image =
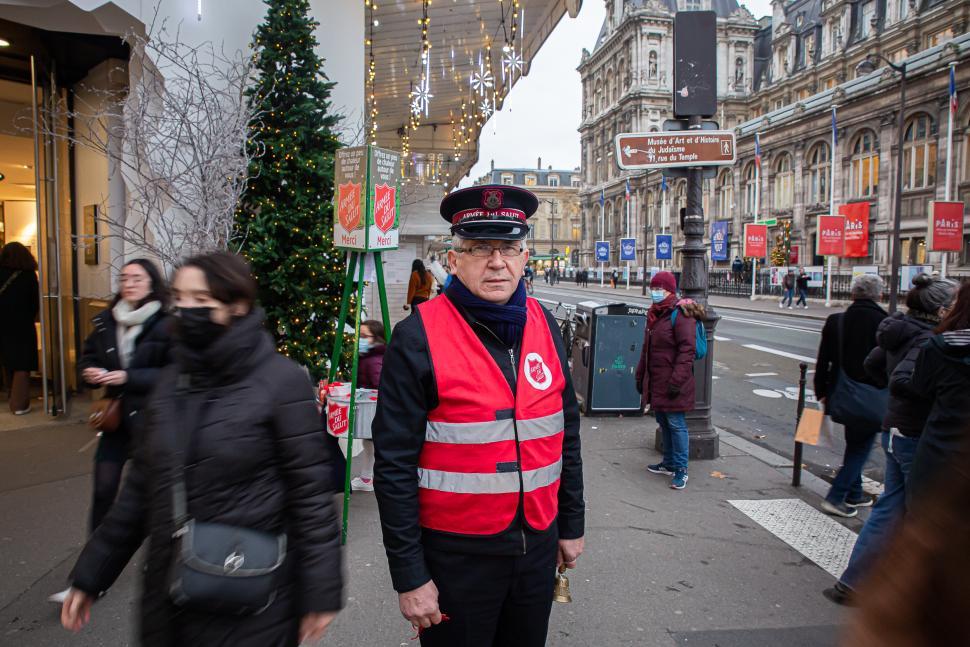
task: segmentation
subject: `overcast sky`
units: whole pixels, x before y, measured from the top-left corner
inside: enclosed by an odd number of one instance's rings
[[[555,169],[572,169],[580,165],[580,141],[578,129],[581,118],[581,93],[580,76],[576,70],[584,47],[592,50],[605,16],[604,0],[584,0],[579,16],[575,19],[564,16],[532,62],[530,74],[518,81],[505,100],[502,111],[496,112],[482,130],[479,161],[460,185],[465,187],[487,172],[493,159],[497,167],[534,167],[540,156],[544,168],[551,164]],[[770,0],[750,0],[744,3],[757,18],[771,14]]]

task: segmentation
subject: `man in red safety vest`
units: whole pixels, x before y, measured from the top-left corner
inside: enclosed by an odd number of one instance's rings
[[[505,185],[472,187],[451,193],[441,202],[440,213],[451,226],[454,243],[448,259],[454,277],[443,295],[418,306],[415,315],[397,324],[386,352],[373,433],[376,455],[374,479],[389,566],[402,614],[419,630],[422,646],[475,647],[537,647],[545,644],[557,567],[572,567],[583,550],[584,512],[579,410],[556,320],[534,299],[528,298],[522,278],[529,254],[525,247],[527,220],[538,208],[538,199],[528,190]]]

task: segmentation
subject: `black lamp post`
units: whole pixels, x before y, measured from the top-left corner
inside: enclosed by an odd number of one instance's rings
[[[891,270],[889,280],[889,313],[895,312],[897,308],[901,259],[901,241],[900,237],[901,221],[903,178],[904,116],[906,96],[906,83],[907,79],[905,62],[897,64],[880,54],[870,54],[856,68],[858,74],[869,74],[875,70],[877,61],[881,61],[900,74],[900,96],[897,125],[897,156],[892,248]]]

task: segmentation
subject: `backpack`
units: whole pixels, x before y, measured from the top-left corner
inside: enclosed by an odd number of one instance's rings
[[[708,347],[704,325],[701,321],[697,320],[695,322],[695,359],[703,359],[707,353]],[[675,307],[671,317],[671,325],[674,327],[679,309]]]

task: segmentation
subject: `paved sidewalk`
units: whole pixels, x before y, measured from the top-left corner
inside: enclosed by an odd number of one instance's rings
[[[749,647],[835,647],[844,612],[824,599],[820,592],[834,579],[805,554],[829,566],[845,559],[860,522],[852,519],[843,526],[815,512],[801,497],[814,504],[819,500],[813,493],[790,488],[782,459],[745,453],[746,443],[724,435],[719,460],[693,463],[686,491],[671,491],[666,478],[647,473],[643,466],[658,459],[652,447],[655,420],[648,418],[583,418],[583,439],[588,509],[586,553],[570,576],[574,603],[554,606],[549,645]],[[58,609],[44,600],[61,586],[82,544],[90,493],[91,434],[80,424],[61,424],[0,432],[0,543],[0,644],[16,646],[119,646],[132,644],[139,560],[134,560],[116,586],[94,609],[92,626],[71,638],[58,625]],[[373,494],[357,493],[353,496],[350,535],[346,555],[348,577],[347,604],[324,645],[410,645],[411,630],[400,616],[388,576]],[[795,521],[801,540],[782,527],[773,531],[802,546],[800,553],[753,519]]]

